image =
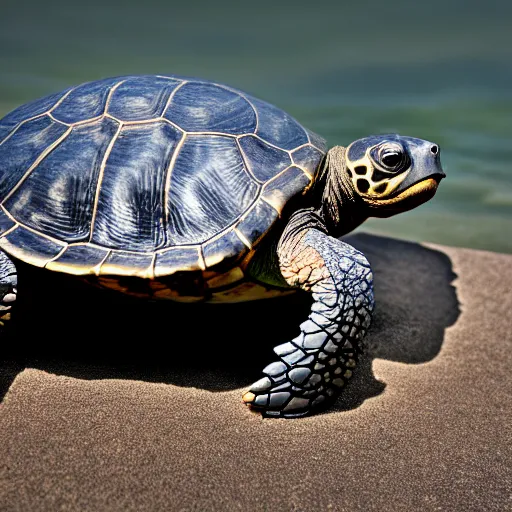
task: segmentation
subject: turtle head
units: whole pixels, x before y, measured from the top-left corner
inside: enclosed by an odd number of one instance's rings
[[[366,137],[353,142],[346,150],[346,171],[351,182],[356,196],[360,197],[370,208],[369,216],[380,217],[387,217],[413,208],[425,202],[434,196],[440,181],[445,175],[440,164],[440,147],[434,143],[420,139],[393,134]]]

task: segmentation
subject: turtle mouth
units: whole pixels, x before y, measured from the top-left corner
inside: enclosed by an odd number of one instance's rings
[[[372,201],[373,206],[387,210],[392,214],[409,210],[418,206],[431,199],[436,193],[439,183],[444,176],[440,174],[435,174],[412,185],[405,190],[390,198]]]

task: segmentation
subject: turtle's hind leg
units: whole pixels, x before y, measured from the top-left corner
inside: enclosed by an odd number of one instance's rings
[[[0,250],[0,332],[10,318],[11,309],[17,298],[17,271],[13,262],[7,254]]]
[[[294,417],[306,415],[328,405],[334,400],[351,376],[362,349],[362,339],[370,323],[373,303],[372,273],[368,262],[364,256],[349,245],[331,237],[317,229],[306,229],[299,232],[284,233],[280,243],[279,252],[281,271],[288,283],[311,292],[314,300],[308,319],[300,325],[300,334],[290,342],[278,346],[273,350],[280,358],[263,369],[265,376],[254,384],[242,399],[252,408],[261,411],[265,416]]]

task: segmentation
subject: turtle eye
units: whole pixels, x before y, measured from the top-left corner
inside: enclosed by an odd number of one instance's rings
[[[372,152],[372,156],[377,163],[385,170],[391,172],[398,172],[407,168],[409,164],[409,158],[406,152],[400,144],[387,142],[378,147]]]
[[[402,159],[402,155],[397,152],[393,151],[387,153],[382,156],[382,162],[385,166],[389,168],[393,168],[397,167],[400,163]]]

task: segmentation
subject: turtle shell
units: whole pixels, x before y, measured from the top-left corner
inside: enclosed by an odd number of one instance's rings
[[[102,80],[81,85],[19,107],[0,120],[0,247],[13,256],[34,265],[72,274],[121,275],[151,277],[168,275],[181,270],[207,269],[229,258],[236,259],[258,243],[276,220],[286,202],[309,185],[326,150],[325,140],[307,130],[282,110],[229,87],[203,80],[179,78],[174,76],[130,76]]]

